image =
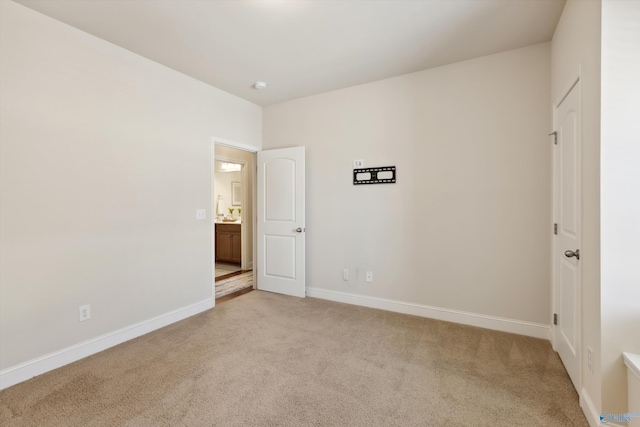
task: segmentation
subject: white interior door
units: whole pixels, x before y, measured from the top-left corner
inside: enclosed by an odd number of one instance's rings
[[[554,147],[554,220],[557,232],[554,239],[554,295],[555,319],[554,344],[576,389],[580,393],[581,381],[581,265],[580,249],[581,242],[581,115],[580,82],[578,81],[556,107],[554,114],[557,143]]]
[[[258,152],[257,162],[257,289],[301,297],[305,297],[305,154],[304,146]]]

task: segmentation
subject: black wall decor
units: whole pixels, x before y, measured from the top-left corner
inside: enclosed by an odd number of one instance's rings
[[[389,166],[387,167],[363,168],[353,170],[353,184],[356,185],[373,184],[396,183],[396,166]]]

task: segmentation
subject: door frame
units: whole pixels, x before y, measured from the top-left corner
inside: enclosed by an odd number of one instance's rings
[[[557,295],[559,291],[558,272],[559,267],[558,254],[558,240],[554,234],[552,241],[552,255],[551,306],[552,310],[550,322],[551,328],[551,342],[553,350],[557,352],[557,327],[553,321],[554,313],[558,313],[558,304]],[[576,388],[579,394],[583,383],[583,341],[583,318],[582,314],[583,300],[582,283],[583,285],[582,268],[583,261],[576,264],[579,270],[580,284],[577,290],[577,296],[578,304],[575,308],[579,327],[577,337],[577,350],[578,376]],[[582,66],[563,89],[552,104],[553,130],[557,130],[558,124],[557,109],[574,88],[578,91],[580,114],[580,126],[583,127],[582,112],[583,99],[582,88]],[[560,167],[557,146],[552,144],[552,224],[559,223],[559,196],[558,187]],[[582,227],[583,197],[582,172],[582,129],[580,129],[580,151],[577,163],[578,163],[577,178],[580,182],[580,204],[578,208],[580,212],[580,241],[582,246],[582,237],[583,231]]]
[[[251,237],[253,245],[252,256],[253,264],[252,268],[255,269],[256,249],[256,196],[255,192],[256,184],[256,178],[255,163],[256,154],[260,149],[250,145],[212,136],[210,143],[209,167],[210,175],[209,209],[210,213],[209,217],[210,257],[211,284],[213,306],[215,306],[215,231],[214,222],[215,205],[216,201],[214,197],[215,179],[215,160],[225,158],[215,155],[215,146],[219,145],[252,153],[254,157],[254,169],[251,175],[252,188],[253,188],[251,200],[248,200],[247,192],[243,190],[242,199],[243,206],[251,205],[252,209],[252,214],[251,218],[245,218],[252,222],[252,235]],[[242,181],[249,180],[244,174],[248,174],[246,162],[232,159],[227,160],[235,162],[245,165],[242,169]],[[243,237],[242,250],[243,261],[246,253],[245,237]],[[253,278],[253,289],[256,289],[256,276],[254,273]]]
[[[215,156],[213,161],[220,161],[234,163],[242,165],[241,174],[241,183],[246,186],[248,179],[247,162],[224,156]],[[245,221],[242,221],[241,226],[241,232],[243,233],[241,237],[241,270],[248,270],[247,256],[247,245],[245,229]],[[246,191],[242,192],[241,202],[242,206],[247,206],[247,198]],[[214,210],[212,210],[212,220],[214,216],[216,200],[214,198],[213,202]],[[212,186],[212,197],[214,193],[214,189]],[[215,170],[214,172],[214,179],[215,177]],[[219,143],[214,145],[220,145]]]

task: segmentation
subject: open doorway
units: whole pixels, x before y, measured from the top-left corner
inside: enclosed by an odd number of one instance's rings
[[[255,153],[219,144],[215,144],[214,149],[212,209],[213,242],[215,297],[217,302],[252,290],[254,286],[253,267],[253,192]]]

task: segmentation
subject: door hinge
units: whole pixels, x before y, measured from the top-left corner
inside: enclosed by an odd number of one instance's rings
[[[553,318],[553,324],[556,325],[558,324],[557,315],[558,314],[554,313]]]
[[[554,229],[553,227],[554,233],[554,235],[557,235],[558,233],[558,224],[556,223],[554,223]]]
[[[550,136],[554,135],[554,143],[556,146],[558,142],[557,138],[558,132],[556,131],[553,132],[548,135]]]

